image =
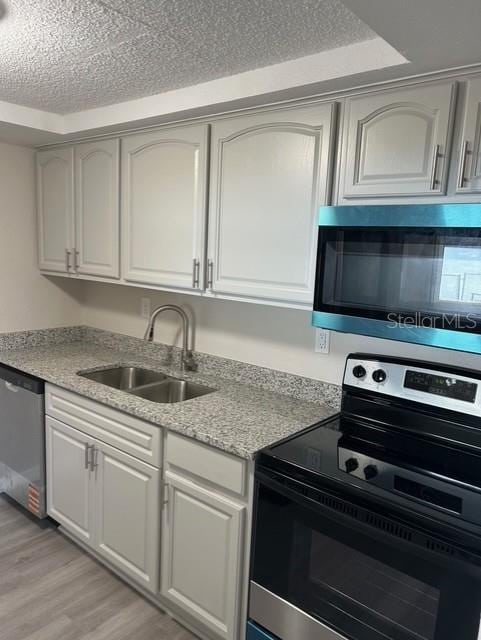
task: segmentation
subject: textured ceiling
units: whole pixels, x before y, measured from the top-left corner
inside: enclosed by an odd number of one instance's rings
[[[371,39],[377,36],[338,0],[0,0],[0,100],[58,113],[68,113],[163,92]]]

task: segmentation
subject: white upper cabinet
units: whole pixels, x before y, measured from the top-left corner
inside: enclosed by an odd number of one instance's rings
[[[207,286],[214,293],[243,298],[307,305],[312,303],[317,235],[317,213],[319,205],[327,203],[329,195],[331,134],[335,111],[334,103],[276,110],[222,120],[212,125],[212,145]]]
[[[76,239],[73,260],[74,268],[77,273],[102,277],[119,278],[119,140],[103,140],[75,146],[75,235]]]
[[[39,268],[45,270],[67,273],[72,268],[73,231],[73,149],[69,147],[39,152],[37,156],[37,195]]]
[[[195,290],[203,288],[204,249],[206,217],[206,170],[208,139],[208,124],[165,129],[127,137],[122,140],[122,199],[123,277],[128,281],[174,288]]]
[[[466,103],[462,130],[461,145],[459,157],[457,189],[458,193],[481,192],[481,78],[468,81],[467,86]]]
[[[432,84],[361,96],[347,99],[345,105],[338,202],[375,197],[387,197],[445,194],[448,164],[447,157],[449,151],[455,102],[455,82],[446,82],[442,84]]]

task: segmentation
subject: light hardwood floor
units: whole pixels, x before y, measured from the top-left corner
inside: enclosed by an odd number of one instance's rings
[[[194,636],[139,595],[53,528],[41,526],[4,497],[0,495],[0,640],[196,640]]]

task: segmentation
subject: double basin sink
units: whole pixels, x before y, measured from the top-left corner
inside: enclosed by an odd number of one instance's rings
[[[159,372],[142,368],[130,366],[120,366],[98,371],[79,373],[80,376],[129,393],[153,402],[162,403],[178,403],[205,395],[216,391],[209,387],[188,381],[171,377]]]

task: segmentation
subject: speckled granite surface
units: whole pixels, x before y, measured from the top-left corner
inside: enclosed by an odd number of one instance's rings
[[[151,422],[245,458],[252,458],[258,450],[338,412],[340,393],[339,387],[203,354],[195,354],[200,364],[198,373],[181,373],[178,367],[178,350],[160,344],[150,345],[137,339],[83,327],[75,327],[41,332],[25,332],[0,336],[0,362],[24,371],[64,388]],[[157,404],[78,376],[77,372],[99,369],[121,364],[141,366],[207,385],[216,389],[214,393],[177,404]]]

